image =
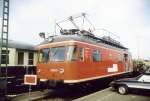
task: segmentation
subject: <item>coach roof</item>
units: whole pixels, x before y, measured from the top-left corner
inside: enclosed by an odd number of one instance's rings
[[[36,50],[36,46],[34,45],[29,44],[25,43],[12,40],[9,40],[8,43],[8,48],[14,48],[19,49],[32,50]],[[1,39],[0,41],[0,46],[1,44]]]

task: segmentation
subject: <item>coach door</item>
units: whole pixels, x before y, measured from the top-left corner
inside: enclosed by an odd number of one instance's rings
[[[125,64],[124,63],[125,67],[125,71],[129,71],[128,58],[128,54],[124,54]]]

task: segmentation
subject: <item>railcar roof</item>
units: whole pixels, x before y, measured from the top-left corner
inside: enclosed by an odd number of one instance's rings
[[[118,44],[112,43],[108,41],[101,38],[99,38],[92,36],[93,37],[89,36],[91,37],[87,36],[82,35],[84,36],[79,35],[75,34],[77,35],[64,35],[52,36],[48,39],[42,42],[40,45],[45,44],[56,42],[67,41],[72,40],[85,42],[97,45],[103,45],[107,47],[117,48],[122,49],[127,49],[127,48],[120,44]]]
[[[36,46],[34,45],[25,43],[12,40],[9,40],[8,43],[8,48],[14,48],[18,49],[31,50],[35,51],[36,50]],[[0,41],[0,46],[1,44],[1,39]]]

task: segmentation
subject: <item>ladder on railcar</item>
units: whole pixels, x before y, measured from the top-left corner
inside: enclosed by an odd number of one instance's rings
[[[5,83],[6,81],[7,82],[7,72],[8,60],[9,59],[8,56],[8,35],[9,21],[9,0],[3,0],[3,7],[2,22],[2,27],[0,41],[0,77],[5,78]],[[4,64],[5,68],[4,74],[2,74],[2,62]],[[6,88],[6,92],[5,93],[7,92],[7,83],[6,84],[5,87]]]

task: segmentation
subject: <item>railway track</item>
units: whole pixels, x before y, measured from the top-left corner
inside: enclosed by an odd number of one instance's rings
[[[32,89],[30,100],[39,101],[56,101],[54,100],[59,101],[68,101],[76,99],[93,93],[104,89],[110,86],[107,85],[113,80],[111,79],[113,78],[104,78],[106,79],[102,79],[97,82],[97,81],[93,83],[85,85],[78,85],[71,87],[66,87],[58,88],[54,90],[55,89],[47,89],[45,88],[42,90],[38,87],[33,86]],[[27,86],[23,85],[25,86],[20,86],[16,88],[11,88],[7,96],[7,99],[7,100],[12,101],[29,101],[29,99],[28,86]],[[6,99],[2,99],[2,100],[0,98],[0,101],[7,101],[6,100]]]
[[[103,80],[99,83],[94,84],[90,85],[86,85],[82,86],[80,85],[67,88],[69,87],[66,87],[58,88],[54,90],[55,89],[45,89],[41,91],[38,89],[33,89],[35,90],[31,92],[30,96],[30,100],[33,101],[68,101],[76,99],[93,93],[104,89],[108,87],[109,82],[107,80]],[[29,101],[29,94],[26,89],[26,92],[21,94],[18,94],[14,97],[10,98],[10,101]]]

